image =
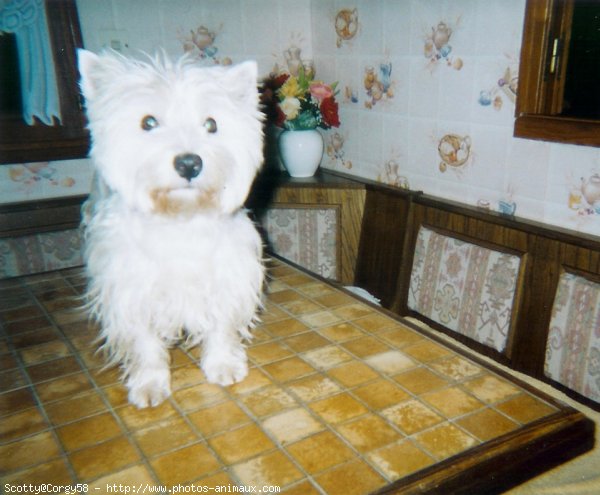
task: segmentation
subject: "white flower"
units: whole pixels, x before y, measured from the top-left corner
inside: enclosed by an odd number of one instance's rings
[[[292,120],[297,117],[300,109],[300,102],[297,98],[293,97],[287,97],[281,102],[280,107],[285,115],[287,120]]]

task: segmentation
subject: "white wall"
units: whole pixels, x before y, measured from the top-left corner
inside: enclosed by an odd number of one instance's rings
[[[595,212],[582,195],[581,182],[600,172],[600,149],[512,138],[514,120],[514,95],[501,80],[517,76],[525,0],[394,0],[380,1],[358,0],[352,3],[314,0],[312,4],[313,44],[319,75],[328,80],[339,80],[341,89],[342,127],[337,131],[344,141],[341,157],[326,156],[325,167],[393,184],[406,180],[410,187],[433,195],[474,205],[484,204],[497,211],[501,200],[516,208],[516,215],[600,236],[600,211]],[[358,32],[352,39],[337,42],[334,22],[340,11],[350,5],[357,10]],[[364,82],[369,67],[383,84],[381,64],[392,67],[390,90],[374,102]],[[462,151],[469,149],[467,161],[459,166]],[[435,47],[434,38],[448,45],[439,50]],[[453,162],[452,146],[462,146]],[[480,104],[481,96],[491,101],[489,105]],[[579,204],[569,199],[571,194],[579,198]]]
[[[499,84],[499,80],[517,77],[525,0],[359,0],[353,1],[323,0],[77,0],[85,46],[94,51],[113,45],[134,56],[161,48],[176,57],[187,47],[205,64],[237,62],[250,58],[258,60],[261,73],[267,75],[276,65],[285,67],[284,52],[293,45],[301,48],[303,58],[314,59],[318,77],[328,82],[339,81],[342,127],[326,132],[327,152],[322,166],[396,185],[407,183],[413,189],[474,205],[485,204],[497,211],[501,201],[514,206],[519,216],[600,236],[600,216],[582,196],[581,183],[600,171],[600,149],[513,138],[514,97],[507,84]],[[90,168],[86,160],[0,167],[0,201],[7,202],[84,192],[89,188]],[[343,9],[356,10],[357,31],[351,39],[337,39],[336,18]],[[204,49],[194,44],[191,32],[212,32],[215,41]],[[382,94],[369,94],[365,80],[370,67]],[[391,67],[389,86],[380,68]],[[489,96],[490,105],[479,103],[482,96]],[[447,41],[439,51],[433,41]],[[335,154],[332,143],[336,132],[338,146]],[[453,155],[453,146],[463,148]]]

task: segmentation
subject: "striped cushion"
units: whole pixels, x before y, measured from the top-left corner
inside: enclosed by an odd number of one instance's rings
[[[326,278],[337,279],[339,275],[337,249],[338,212],[337,208],[273,208],[268,210],[261,222],[267,233],[268,239],[274,252],[295,263]]]
[[[545,369],[546,376],[595,401],[600,403],[600,284],[571,273],[563,272],[560,278],[553,306],[549,333],[546,350]]]

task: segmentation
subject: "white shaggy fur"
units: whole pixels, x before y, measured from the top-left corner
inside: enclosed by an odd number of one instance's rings
[[[199,68],[185,58],[173,64],[163,56],[147,62],[129,60],[115,53],[94,54],[81,49],[78,54],[82,93],[85,98],[92,140],[91,154],[97,171],[96,186],[84,208],[87,270],[90,278],[88,294],[90,308],[101,325],[104,344],[112,360],[122,365],[130,402],[141,408],[158,405],[170,395],[169,345],[184,337],[194,344],[202,342],[201,367],[210,383],[229,385],[247,376],[247,361],[242,339],[248,338],[260,304],[264,272],[260,237],[242,207],[262,159],[262,128],[258,102],[256,63],[249,62],[228,68]],[[187,175],[175,167],[180,156],[195,157],[196,171]]]

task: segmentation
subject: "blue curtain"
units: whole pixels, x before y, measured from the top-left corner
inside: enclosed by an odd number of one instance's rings
[[[22,96],[23,118],[27,124],[32,125],[34,116],[47,125],[53,125],[53,117],[61,120],[58,91],[45,8],[43,0],[0,0],[0,32],[15,33],[18,54]]]

